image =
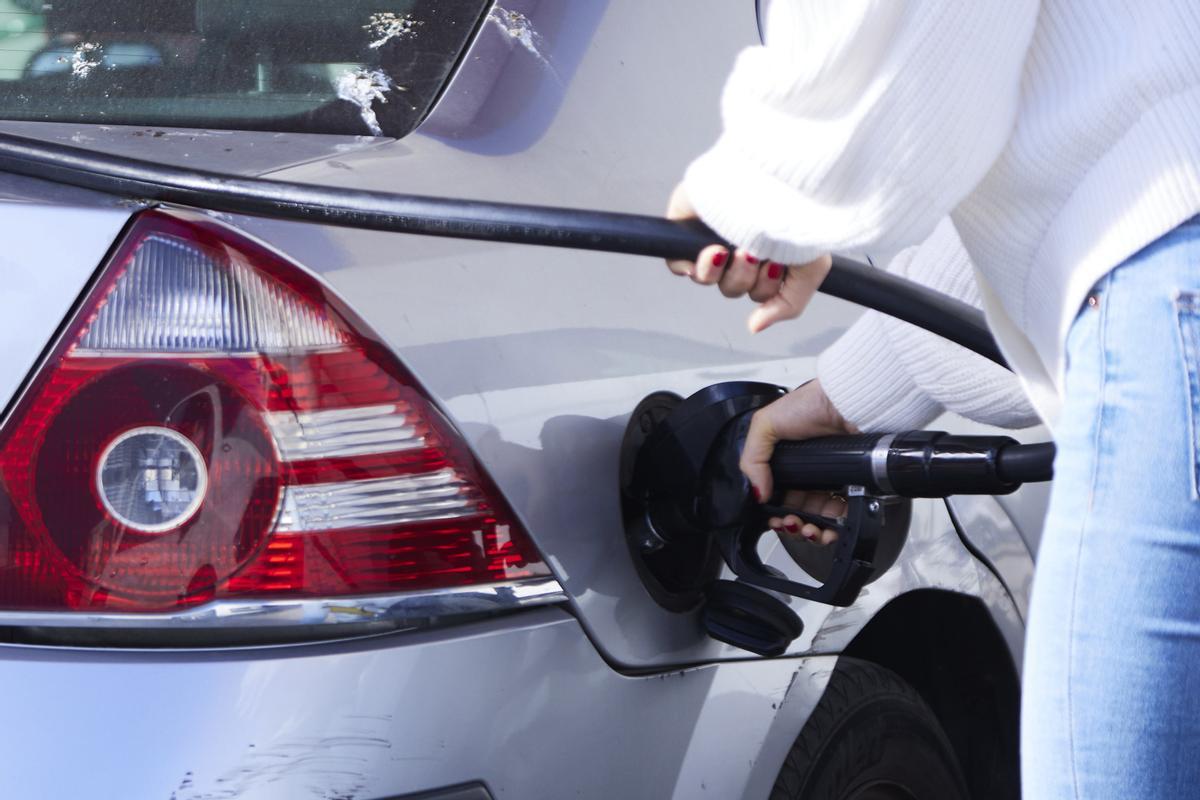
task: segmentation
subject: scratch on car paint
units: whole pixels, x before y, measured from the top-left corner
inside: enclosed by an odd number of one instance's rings
[[[799,669],[795,672],[793,672],[792,676],[780,702],[781,706],[786,701],[794,686],[800,674]]]
[[[361,117],[373,136],[384,136],[372,104],[376,101],[387,103],[387,92],[397,87],[385,71],[379,69],[369,70],[362,68],[348,70],[338,77],[335,87],[338,98],[356,105],[360,110]]]
[[[393,714],[346,714],[344,719],[355,720],[353,719],[371,720],[379,722],[390,722],[393,718]]]
[[[102,44],[95,42],[82,42],[74,47],[71,58],[71,71],[73,77],[82,78],[87,78],[95,68],[101,65],[104,58]]]
[[[811,649],[817,649],[822,646],[832,637],[842,631],[855,627],[859,622],[855,620],[851,620],[834,624],[828,624],[829,618],[827,618],[826,623],[819,629],[810,646]]]
[[[376,38],[369,44],[370,48],[377,49],[393,40],[402,40],[412,38],[417,35],[417,30],[424,22],[416,19],[410,14],[401,15],[393,12],[379,12],[371,15],[367,24],[362,27]]]
[[[357,746],[381,748],[391,748],[391,742],[385,738],[379,737],[357,736],[334,736],[322,739],[319,744],[324,747],[351,746]]]
[[[557,73],[543,52],[544,42],[543,37],[537,32],[529,18],[521,12],[508,10],[496,4],[489,13],[488,19],[511,39],[517,42],[557,78]]]
[[[188,771],[172,796],[173,800],[212,800],[256,795],[266,786],[287,785],[279,792],[290,797],[308,797],[321,800],[351,800],[362,797],[381,761],[387,760],[393,743],[384,735],[391,724],[391,715],[354,714],[345,716],[340,727],[332,735],[281,739],[269,744],[261,742],[248,744],[241,759],[227,770],[212,777],[203,777],[197,772]]]

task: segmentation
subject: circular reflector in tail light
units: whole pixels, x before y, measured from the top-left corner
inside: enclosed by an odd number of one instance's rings
[[[190,519],[199,508],[207,488],[208,476],[202,455],[190,439],[169,428],[158,426],[142,426],[125,431],[112,440],[101,454],[96,472],[97,491],[103,507],[115,521],[131,529],[146,533],[160,533],[178,527]]]
[[[186,362],[165,359],[129,360],[113,365],[113,358],[69,358],[51,380],[52,391],[43,396],[68,398],[51,418],[34,463],[34,491],[48,536],[86,586],[81,601],[89,605],[172,605],[185,598],[206,599],[217,583],[228,579],[257,555],[276,518],[281,479],[273,445],[258,411],[223,374],[226,366],[213,358]]]

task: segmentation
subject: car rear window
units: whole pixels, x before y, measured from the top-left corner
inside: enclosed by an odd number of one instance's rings
[[[414,128],[433,105],[488,8],[483,0],[0,0],[0,119],[402,136]]]

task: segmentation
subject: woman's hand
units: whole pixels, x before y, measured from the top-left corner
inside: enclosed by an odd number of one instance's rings
[[[695,282],[706,285],[716,284],[725,296],[733,298],[748,294],[759,306],[749,317],[748,326],[752,333],[756,333],[779,321],[794,318],[801,314],[827,275],[832,264],[830,256],[826,255],[804,265],[787,267],[772,261],[763,261],[740,248],[731,253],[722,245],[712,245],[702,250],[695,263],[687,261],[668,261],[667,265],[676,275],[689,275]],[[674,220],[690,220],[698,218],[681,184],[674,191],[668,206],[667,217]]]
[[[752,484],[760,501],[771,496],[773,489],[769,462],[776,443],[782,440],[799,440],[820,436],[860,432],[838,413],[821,386],[819,380],[814,379],[759,410],[753,415],[739,465]],[[846,500],[826,492],[809,492],[789,491],[784,498],[784,504],[814,514],[837,518],[846,512]],[[772,518],[768,523],[775,530],[801,536],[816,543],[829,544],[837,539],[836,532],[829,529],[821,530],[816,525],[804,522],[794,514],[779,518]]]

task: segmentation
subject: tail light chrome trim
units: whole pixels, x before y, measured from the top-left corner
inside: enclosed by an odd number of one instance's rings
[[[372,623],[386,623],[393,627],[416,627],[453,621],[456,617],[508,611],[567,602],[568,596],[555,578],[532,578],[491,584],[453,587],[385,595],[327,598],[221,600],[171,613],[118,613],[0,612],[0,628],[70,628],[142,630],[167,629],[185,631],[237,628],[262,628],[331,625],[368,625]]]

